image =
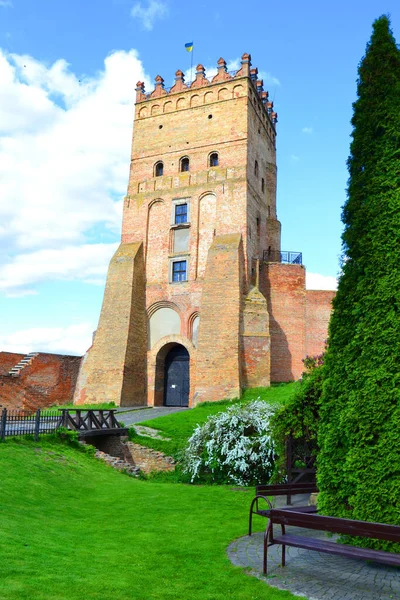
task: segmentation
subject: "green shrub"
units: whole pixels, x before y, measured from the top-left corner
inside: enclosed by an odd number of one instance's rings
[[[223,412],[209,417],[203,425],[197,426],[193,434],[188,441],[187,447],[183,455],[183,472],[190,474],[192,482],[200,479],[218,483],[233,483],[239,485],[251,485],[269,481],[273,471],[274,463],[274,445],[270,434],[269,421],[273,410],[264,402],[258,400],[244,405],[233,405]]]
[[[324,354],[314,357],[307,356],[303,361],[306,369],[292,397],[287,404],[275,413],[271,420],[271,425],[277,457],[274,475],[274,480],[281,481],[286,475],[285,447],[287,438],[291,436],[295,439],[303,439],[317,454],[318,448],[317,440],[318,436],[319,413],[321,402],[324,368],[323,364]]]

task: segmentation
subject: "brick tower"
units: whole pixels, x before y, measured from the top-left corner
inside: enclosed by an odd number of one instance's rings
[[[276,115],[248,54],[244,54],[239,71],[230,74],[222,57],[218,62],[218,73],[209,80],[201,63],[197,67],[195,79],[190,85],[185,83],[182,71],[176,71],[175,83],[169,91],[165,89],[163,79],[157,75],[154,91],[146,95],[142,82],[137,83],[134,129],[129,185],[124,207],[121,244],[111,261],[99,324],[94,341],[83,362],[75,398],[76,403],[113,401],[118,405],[194,405],[198,402],[240,396],[242,388],[270,385],[270,337],[267,299],[260,291],[259,278],[261,261],[266,252],[280,251],[280,225],[276,213]]]

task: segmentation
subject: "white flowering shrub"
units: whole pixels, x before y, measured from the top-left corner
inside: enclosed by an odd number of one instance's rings
[[[198,425],[189,439],[183,458],[183,472],[190,474],[192,482],[201,478],[221,483],[233,483],[239,485],[251,485],[268,481],[272,474],[274,462],[274,447],[269,424],[273,411],[270,406],[260,400],[256,400],[246,405],[237,405],[229,407],[226,411],[209,417],[203,425]]]

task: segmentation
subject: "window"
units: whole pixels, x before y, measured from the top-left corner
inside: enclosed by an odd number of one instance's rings
[[[172,262],[172,281],[175,282],[187,281],[187,261],[185,260],[181,260],[177,261]]]
[[[261,183],[261,188],[263,194],[265,191],[265,183],[264,178],[262,178]]]
[[[163,176],[163,163],[164,162],[160,161],[156,163],[154,169],[154,173],[155,177]]]
[[[176,204],[175,207],[175,218],[174,223],[176,224],[187,223],[188,221],[188,207],[187,203],[184,203],[180,204]]]
[[[258,163],[256,159],[254,166],[254,174],[257,178],[258,176]]]
[[[189,171],[189,158],[187,157],[183,157],[180,161],[180,171],[183,172]]]
[[[209,165],[210,167],[214,167],[218,166],[219,162],[219,160],[218,153],[214,152],[216,153],[211,153],[209,157]]]

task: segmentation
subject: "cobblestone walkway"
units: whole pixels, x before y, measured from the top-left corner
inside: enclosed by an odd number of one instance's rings
[[[266,581],[269,585],[292,592],[293,594],[305,597],[309,600],[400,600],[400,569],[365,561],[349,559],[318,552],[286,547],[286,567],[281,568],[281,545],[274,545],[268,549],[268,575],[266,579],[262,573],[263,547],[263,532],[240,538],[232,543],[228,549],[228,556],[233,564],[245,568],[250,568],[250,574]],[[314,537],[318,534],[324,536],[323,532],[311,531],[308,533]],[[299,530],[293,527],[287,527],[287,532],[294,532]],[[301,528],[301,535],[308,535],[307,530]]]

